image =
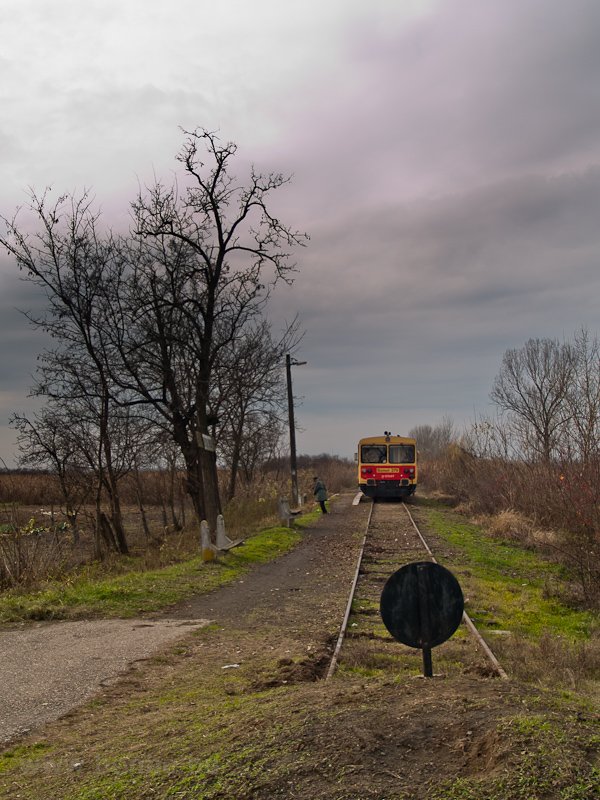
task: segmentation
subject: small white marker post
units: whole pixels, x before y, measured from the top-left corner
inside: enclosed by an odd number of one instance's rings
[[[217,517],[216,530],[216,546],[218,550],[226,551],[242,543],[243,540],[232,541],[226,534],[225,521],[223,515],[219,514]]]
[[[212,543],[210,537],[210,529],[207,521],[203,520],[200,525],[201,539],[201,554],[203,562],[208,562],[214,560],[216,555],[216,548]]]

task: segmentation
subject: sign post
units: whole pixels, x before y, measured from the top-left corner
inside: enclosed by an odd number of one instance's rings
[[[380,601],[380,612],[386,628],[394,638],[407,646],[422,649],[423,653],[423,673],[425,677],[433,677],[431,649],[451,637],[458,627],[462,618],[464,607],[464,598],[458,581],[451,572],[435,562],[426,561],[407,564],[390,576],[383,589]]]

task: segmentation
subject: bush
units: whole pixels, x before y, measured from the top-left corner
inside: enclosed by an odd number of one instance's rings
[[[529,463],[517,460],[477,457],[458,445],[451,445],[441,458],[426,462],[421,466],[420,482],[428,491],[448,496],[461,512],[473,515],[485,515],[487,527],[492,534],[520,540],[524,545],[543,547],[568,567],[577,579],[582,602],[594,606],[600,606],[600,462],[585,464],[552,462]],[[541,535],[540,528],[554,533]]]

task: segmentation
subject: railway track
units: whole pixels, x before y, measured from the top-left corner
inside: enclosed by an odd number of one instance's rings
[[[387,631],[380,617],[379,604],[382,589],[388,578],[401,567],[411,562],[428,560],[438,563],[435,554],[420,530],[408,505],[403,502],[372,502],[343,621],[326,677],[328,680],[340,665],[370,674],[379,670],[419,674],[421,670],[420,652],[395,642]],[[507,675],[465,611],[461,626],[451,639],[433,650],[437,674],[472,672],[484,675],[494,675],[507,680]],[[446,568],[453,569],[450,563],[442,563]]]

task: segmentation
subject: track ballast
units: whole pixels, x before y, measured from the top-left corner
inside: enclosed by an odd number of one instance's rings
[[[382,589],[389,576],[406,564],[417,561],[432,561],[438,563],[432,548],[419,528],[408,505],[402,502],[377,501],[371,507],[344,618],[334,652],[326,675],[329,679],[338,668],[373,674],[381,670],[391,673],[421,674],[420,651],[404,646],[393,639],[384,626],[379,613],[379,603]],[[469,617],[465,612],[462,624],[451,639],[433,650],[434,675],[447,675],[467,672],[506,679],[507,675]],[[442,565],[452,571],[452,564],[441,558]]]

